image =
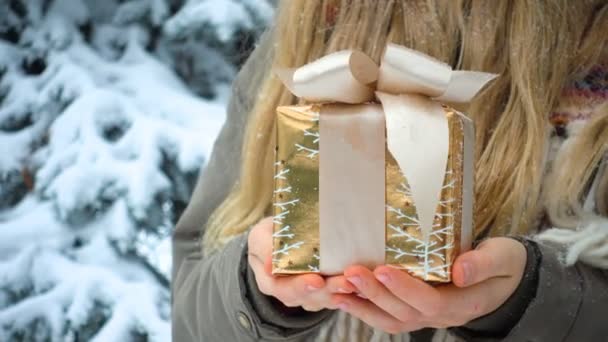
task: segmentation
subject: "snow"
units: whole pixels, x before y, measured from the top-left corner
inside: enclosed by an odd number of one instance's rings
[[[223,1],[204,0],[202,1],[189,1],[188,5],[182,9],[179,13],[168,21],[165,25],[165,32],[170,36],[175,36],[179,32],[185,32],[184,28],[188,27],[192,29],[203,27],[207,25],[218,28],[218,35],[221,41],[227,41],[238,27],[242,26],[250,28],[253,24],[248,16],[246,11],[242,4],[231,0]]]
[[[257,25],[251,15],[252,12],[260,15],[259,21],[267,22],[271,19],[273,11],[271,6],[267,0],[244,0],[242,1],[230,0],[219,1],[215,0],[190,0],[180,11],[165,24],[164,30],[170,36],[176,36],[187,33],[191,30],[195,30],[209,26],[216,29],[217,34],[220,41],[227,42],[239,28],[250,29]]]
[[[14,329],[25,329],[32,320],[43,317],[50,325],[52,340],[62,340],[63,328],[62,321],[69,320],[72,329],[85,324],[90,311],[96,302],[109,307],[112,313],[107,323],[92,341],[127,341],[133,327],[146,331],[150,341],[167,341],[171,338],[169,326],[161,317],[161,308],[148,299],[158,296],[159,289],[146,281],[126,281],[107,268],[79,264],[52,250],[38,247],[30,247],[22,251],[12,263],[0,264],[0,278],[7,287],[13,286],[12,290],[18,290],[20,285],[30,283],[38,293],[45,290],[44,294],[21,302],[0,312],[0,322],[13,325]],[[8,335],[3,335],[0,329],[0,340],[8,340]]]
[[[188,200],[199,171],[211,153],[214,141],[224,120],[229,83],[238,67],[227,62],[231,49],[217,49],[217,40],[234,42],[237,31],[244,29],[255,31],[272,17],[272,8],[266,1],[238,0],[189,1],[172,14],[167,0],[94,1],[90,0],[14,1],[26,9],[23,14],[0,2],[0,35],[9,27],[18,33],[18,41],[0,40],[0,340],[91,341],[170,340],[170,317],[171,231],[180,209]],[[201,24],[216,38],[198,42],[194,37]],[[154,36],[161,29],[175,35]]]
[[[157,26],[162,24],[169,14],[169,9],[167,4],[162,0],[138,0],[122,3],[116,13],[114,20],[117,23],[122,24],[136,21],[148,16],[152,23]]]
[[[158,285],[154,277],[137,265],[124,265],[109,242],[118,242],[118,249],[127,249],[138,240],[138,230],[131,219],[144,220],[156,195],[170,190],[171,182],[160,168],[164,157],[175,159],[177,167],[185,172],[196,172],[210,153],[214,139],[224,119],[224,104],[203,100],[193,95],[173,73],[133,43],[118,63],[109,63],[98,57],[84,45],[74,45],[52,58],[44,73],[35,78],[12,74],[9,80],[13,86],[5,99],[0,118],[25,116],[31,111],[37,115],[33,126],[15,133],[0,133],[0,167],[5,170],[17,168],[28,156],[32,140],[48,126],[48,144],[36,152],[41,164],[37,172],[34,192],[26,197],[19,206],[3,212],[0,218],[0,256],[7,261],[0,267],[0,280],[6,292],[20,293],[26,284],[39,294],[5,307],[8,303],[0,303],[0,321],[12,331],[25,330],[32,321],[43,318],[51,332],[52,340],[62,340],[63,322],[67,320],[76,327],[86,322],[94,300],[110,308],[111,315],[93,339],[101,341],[128,340],[132,330],[142,330],[152,342],[169,340],[169,317],[161,318],[156,304],[163,295],[167,306],[168,289]],[[160,272],[170,275],[170,252],[167,232],[161,242],[140,244],[148,247],[147,253],[165,253],[150,262],[160,264]],[[40,110],[52,100],[69,103],[54,121]],[[85,223],[75,217],[102,209],[103,202],[112,202],[105,215]],[[76,239],[89,242],[68,257],[60,251],[70,248]],[[105,131],[117,127],[122,132],[108,140]],[[0,329],[0,340],[8,340],[11,335],[3,335]],[[162,239],[151,233],[149,238]]]

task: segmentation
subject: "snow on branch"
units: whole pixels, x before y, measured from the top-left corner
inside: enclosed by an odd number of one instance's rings
[[[169,12],[169,5],[163,0],[131,0],[121,4],[117,9],[113,19],[116,24],[128,24],[146,19],[150,20],[155,26],[160,26],[168,16]]]
[[[80,264],[52,250],[37,248],[31,248],[22,251],[16,258],[0,265],[0,278],[5,279],[7,272],[14,272],[16,265],[27,266],[20,269],[22,275],[9,277],[15,282],[6,283],[2,291],[11,291],[19,283],[14,280],[22,279],[33,285],[31,295],[0,310],[0,337],[12,336],[11,332],[25,330],[38,319],[49,323],[48,340],[63,340],[63,321],[69,322],[69,330],[75,329],[89,322],[96,306],[102,305],[106,308],[107,322],[92,336],[91,340],[126,340],[135,332],[143,333],[151,341],[165,341],[170,339],[170,326],[162,321],[158,304],[160,296],[164,296],[165,305],[169,305],[168,294],[161,288],[147,281],[133,279],[128,280],[105,268]]]
[[[267,0],[224,0],[220,1],[214,0],[189,0],[185,6],[166,22],[164,29],[165,34],[173,38],[185,37],[206,28],[213,28],[218,39],[223,42],[227,42],[236,34],[238,30],[247,29],[255,29],[257,25],[269,22],[273,11],[271,6]]]
[[[221,94],[233,78],[237,62],[231,59],[235,50],[248,49],[241,44],[219,46],[217,37],[241,38],[242,28],[255,42],[254,32],[271,19],[273,10],[266,0],[189,0],[183,1],[151,0],[91,1],[85,0],[11,0],[0,3],[0,12],[6,11],[2,23],[5,36],[0,45],[0,245],[3,256],[16,255],[14,259],[0,261],[0,341],[76,341],[170,341],[170,319],[169,282],[171,270],[171,232],[179,213],[189,200],[201,167],[206,163],[225,118],[226,100]],[[184,39],[173,48],[158,29],[173,30]],[[187,34],[197,30],[197,23],[210,24],[203,37]],[[175,12],[175,16],[168,22],[166,17]],[[199,17],[204,8],[211,9]]]

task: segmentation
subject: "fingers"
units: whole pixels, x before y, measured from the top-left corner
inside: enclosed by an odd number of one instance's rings
[[[354,266],[345,270],[345,275],[348,280],[355,285],[361,294],[391,316],[402,322],[407,322],[418,318],[420,313],[405,302],[396,296],[381,283],[376,278],[372,272],[366,268],[361,266]]]
[[[276,297],[286,305],[290,306],[299,304],[312,293],[324,287],[325,283],[321,276],[314,274],[310,274],[281,277],[274,277],[272,274],[272,218],[265,218],[253,227],[248,237],[248,262],[255,276],[256,282],[260,291],[267,295]]]
[[[302,275],[298,275],[282,277],[275,277],[273,284],[273,295],[280,300],[287,306],[301,306],[301,305],[309,302],[308,299],[316,292],[323,288],[325,284],[324,280],[321,276],[314,274],[306,274]]]
[[[354,293],[357,291],[356,287],[351,284],[346,278],[345,276],[342,275],[338,276],[333,276],[325,278],[326,284],[326,288],[329,293],[336,293],[349,294]]]
[[[425,315],[432,316],[443,309],[439,291],[423,281],[413,277],[406,272],[401,270],[386,266],[379,266],[374,271],[375,278],[386,287],[386,289],[399,299]]]
[[[300,306],[305,303],[316,292],[321,290],[325,286],[325,282],[323,278],[316,274],[308,274],[279,277],[275,277],[266,273],[263,265],[256,260],[250,264],[254,272],[259,291],[266,295],[275,297],[288,307]]]
[[[439,314],[441,321],[446,322],[448,326],[461,326],[474,319],[485,315],[495,310],[506,301],[515,289],[518,283],[513,280],[502,277],[494,277],[483,282],[464,288],[460,288],[454,285],[450,285],[439,287],[444,305],[443,311]]]
[[[400,321],[370,301],[350,295],[335,294],[332,299],[332,303],[342,310],[347,312],[363,321],[371,326],[382,330],[391,334],[397,334],[408,330],[408,324]]]
[[[509,238],[491,238],[481,243],[475,250],[464,253],[457,258],[452,269],[453,283],[459,287],[465,287],[477,284],[491,278],[498,277],[513,276],[520,277],[526,262],[526,251],[524,246],[516,240]]]

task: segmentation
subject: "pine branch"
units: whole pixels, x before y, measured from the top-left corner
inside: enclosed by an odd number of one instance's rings
[[[385,250],[390,253],[395,253],[395,254],[394,258],[397,259],[402,258],[400,257],[407,256],[419,257],[422,255],[419,253],[414,253],[402,250],[401,248],[395,248],[389,247],[387,246]]]
[[[307,157],[311,159],[313,159],[319,152],[319,150],[312,149],[304,146],[300,144],[295,144],[297,151],[299,152],[303,151],[308,153]]]
[[[442,190],[444,189],[453,188],[455,184],[455,180],[452,179],[449,183],[444,185],[443,187],[442,185]]]
[[[272,252],[273,257],[275,255],[281,254],[282,255],[287,255],[289,254],[289,250],[295,249],[299,249],[304,243],[304,241],[300,241],[292,244],[286,244],[280,249]]]
[[[273,223],[278,224],[282,224],[285,217],[291,212],[288,210],[284,211],[283,211],[273,217]]]
[[[436,213],[435,218],[441,219],[450,217],[454,217],[455,216],[451,213]]]
[[[286,210],[288,207],[289,206],[295,206],[299,201],[299,199],[295,199],[287,202],[279,202],[273,203],[273,206],[278,207],[282,210]]]
[[[274,193],[291,193],[292,187],[290,186],[286,188],[277,188],[275,191],[274,189]]]
[[[318,132],[311,132],[308,130],[304,130],[304,136],[311,136],[316,138],[313,141],[313,143],[318,143],[320,138],[320,133]]]
[[[320,272],[319,268],[317,266],[309,265],[308,266],[309,270],[312,272]]]
[[[290,171],[290,169],[283,169],[279,171],[279,173],[274,176],[274,179],[279,179],[286,180],[285,174],[286,176]]]
[[[401,184],[400,182],[400,186],[397,190],[397,192],[401,193],[409,197],[413,196],[412,195],[409,185],[404,182],[402,182]]]
[[[391,235],[390,237],[392,238],[399,237],[405,237],[407,238],[406,242],[410,242],[413,241],[419,244],[416,248],[420,248],[424,246],[426,244],[422,240],[415,237],[406,231],[401,229],[400,228],[400,227],[389,224],[388,227],[392,230],[396,232],[396,233]]]
[[[406,214],[400,209],[395,208],[390,206],[387,206],[389,212],[393,212],[393,213],[397,214],[397,219],[407,219],[411,221],[417,225],[419,224],[419,220],[417,218],[409,216]]]
[[[440,206],[444,208],[447,208],[448,205],[454,203],[455,201],[455,199],[453,198],[448,198],[450,199],[443,200],[439,202]]]
[[[441,229],[432,231],[431,235],[435,237],[441,241],[443,241],[443,237],[440,236],[442,235],[446,235],[444,236],[453,235],[453,225],[450,225]]]
[[[287,225],[282,228],[274,233],[273,232],[273,237],[276,238],[285,237],[291,239],[296,235],[292,233],[287,233],[285,232],[290,232],[291,227],[289,226],[291,225]]]
[[[455,246],[451,243],[447,245],[442,245],[442,246],[435,249],[431,250],[428,251],[428,254],[431,254],[436,253],[440,251],[450,249],[454,247]]]

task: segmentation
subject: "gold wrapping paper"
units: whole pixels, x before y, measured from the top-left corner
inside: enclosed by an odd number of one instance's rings
[[[274,229],[273,274],[289,274],[309,272],[319,272],[319,158],[315,158],[319,152],[319,125],[318,114],[321,110],[318,105],[293,107],[279,107],[277,120],[276,135],[277,140],[275,164],[273,209],[274,213]]]
[[[273,274],[319,273],[319,152],[319,115],[322,104],[311,105],[278,107],[277,111],[275,180],[273,210],[274,217],[273,254]],[[460,251],[462,214],[465,125],[470,123],[452,108],[444,107],[449,127],[449,154],[441,197],[429,241],[425,244],[417,220],[417,215],[406,178],[387,148],[385,165],[386,175],[386,240],[385,263],[407,271],[413,275],[429,282],[451,282],[450,267]]]

